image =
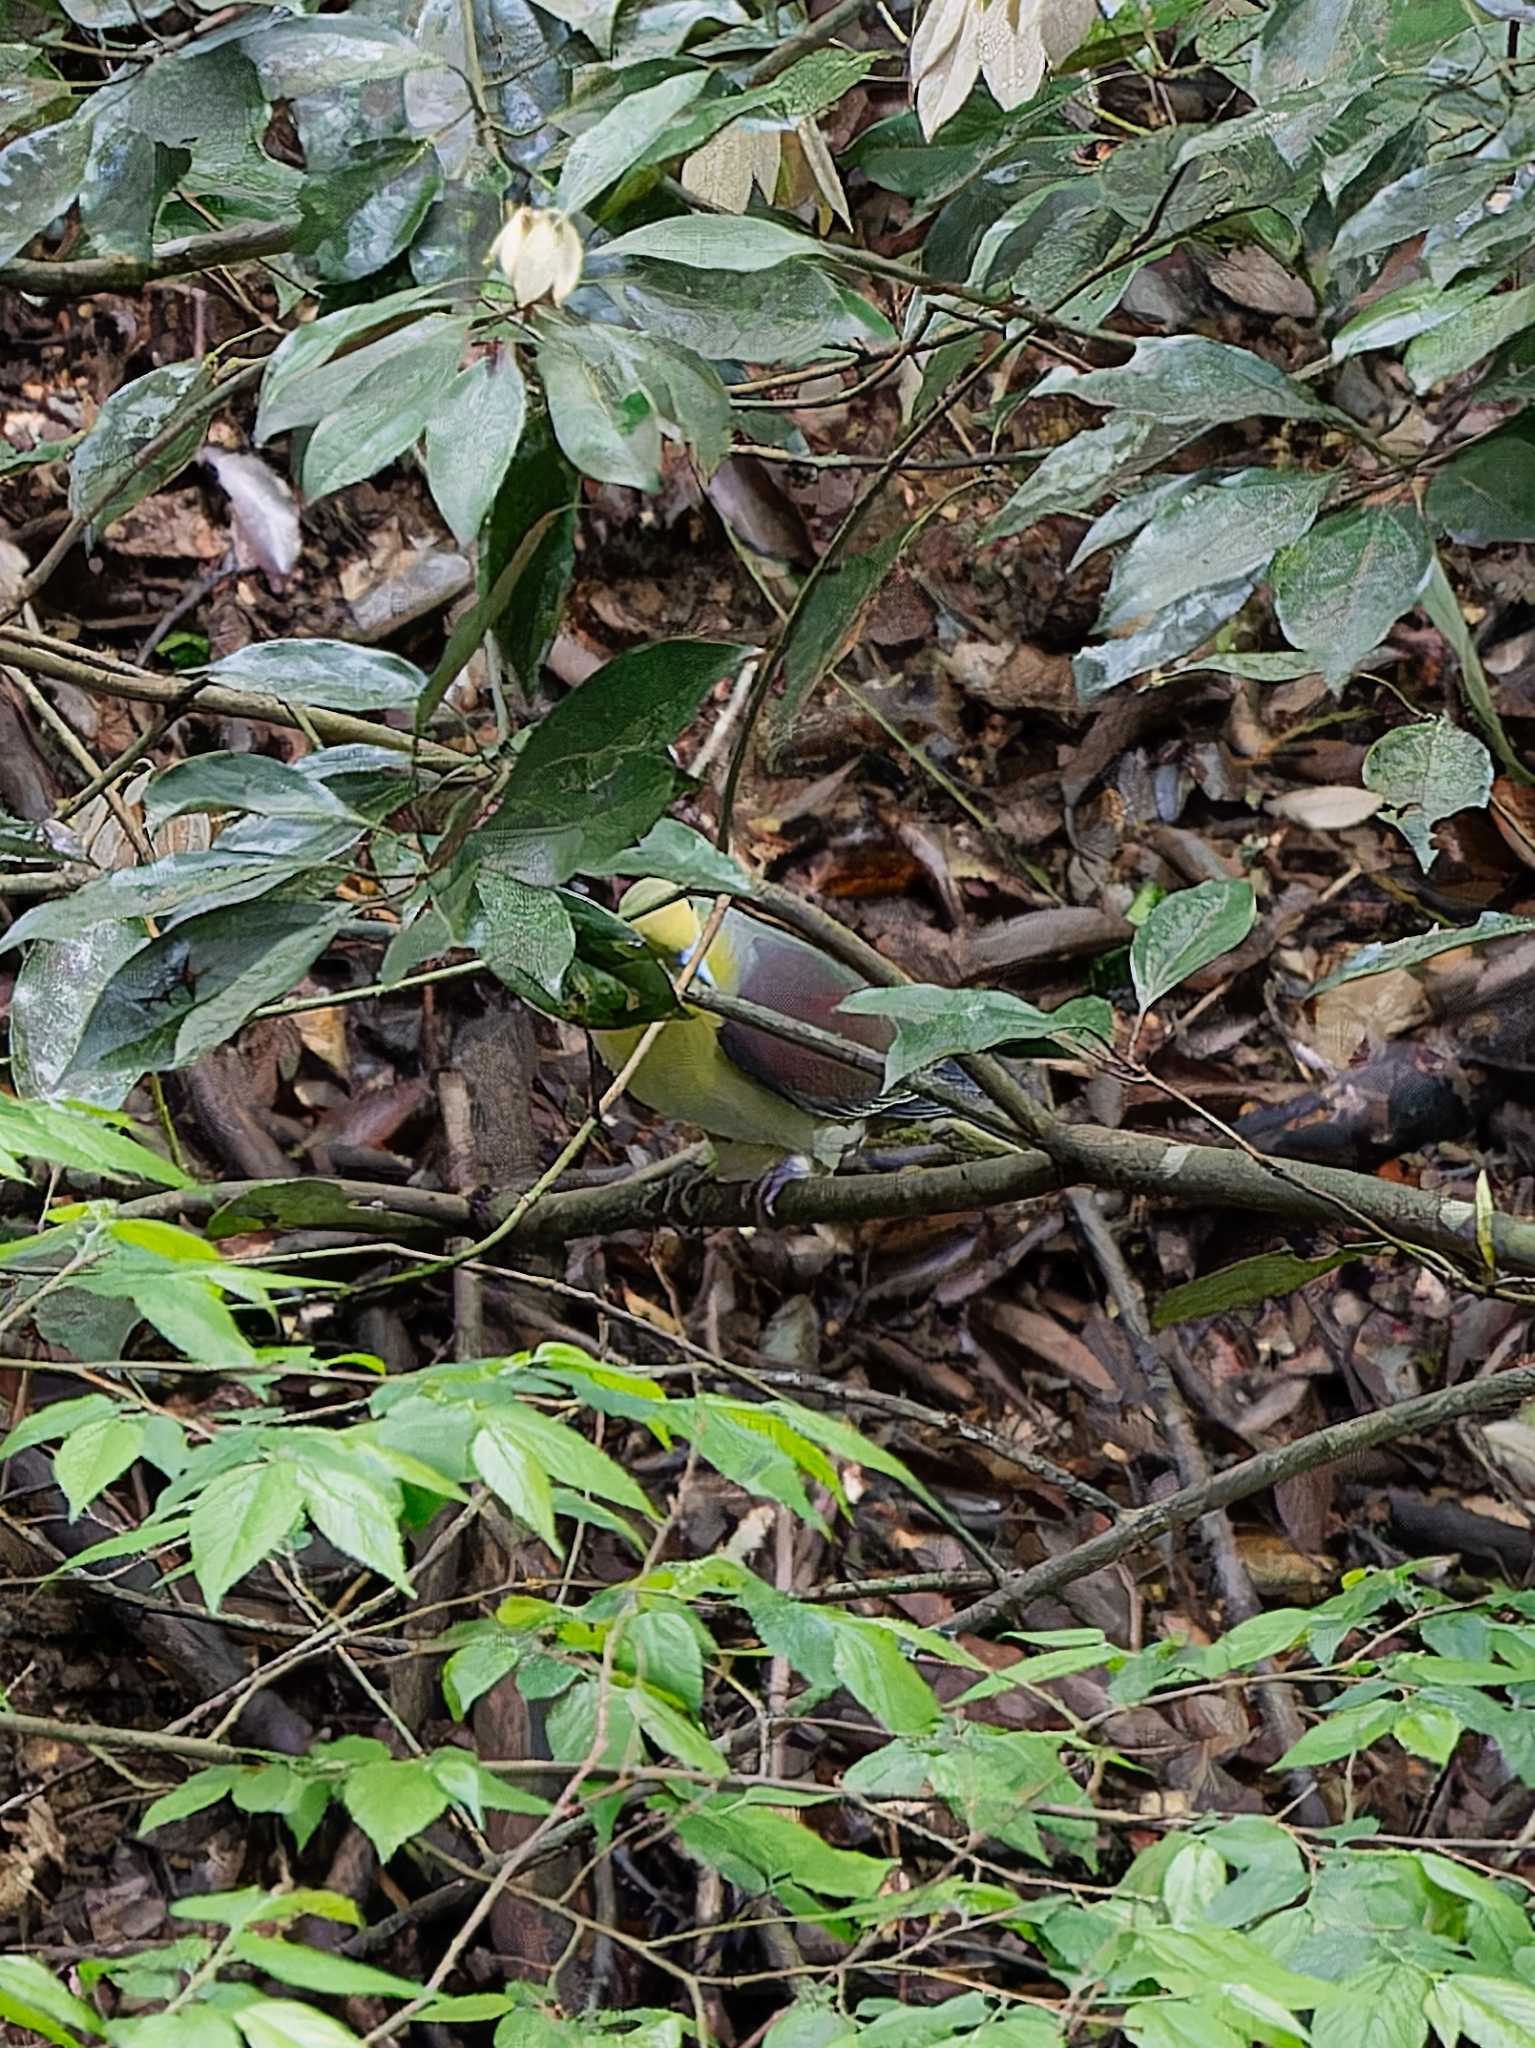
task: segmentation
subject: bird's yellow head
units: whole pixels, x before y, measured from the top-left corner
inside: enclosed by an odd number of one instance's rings
[[[655,952],[676,963],[685,960],[700,939],[702,928],[695,907],[687,895],[679,895],[676,885],[652,877],[633,883],[620,901],[619,914],[638,932]]]

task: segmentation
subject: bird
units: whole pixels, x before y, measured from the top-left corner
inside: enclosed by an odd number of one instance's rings
[[[833,1170],[871,1118],[952,1118],[954,1111],[908,1089],[885,1093],[873,1075],[785,1040],[757,1026],[690,1008],[683,1017],[667,1020],[627,1086],[642,1104],[669,1119],[698,1126],[717,1141],[717,1167],[724,1178],[748,1178],[790,1159]],[[896,1029],[884,1016],[842,1015],[838,1005],[870,984],[817,946],[733,907],[727,909],[690,985],[761,1005],[883,1056]],[[676,886],[649,877],[628,889],[618,909],[673,974],[691,962],[702,937],[709,904],[677,894]],[[617,1073],[640,1043],[643,1027],[593,1032],[599,1055]],[[932,1071],[981,1107],[984,1097],[960,1068],[942,1061]]]

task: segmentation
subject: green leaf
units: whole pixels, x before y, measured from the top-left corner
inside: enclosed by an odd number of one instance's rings
[[[1361,773],[1364,786],[1384,797],[1387,807],[1380,815],[1404,834],[1426,873],[1439,852],[1430,838],[1434,824],[1466,808],[1484,809],[1490,799],[1494,766],[1482,741],[1442,718],[1394,728],[1370,747]]]
[[[1252,928],[1256,914],[1253,888],[1248,882],[1211,881],[1177,892],[1160,902],[1134,936],[1131,949],[1131,972],[1141,1015],[1204,966],[1241,944]]]
[[[1410,969],[1447,952],[1535,931],[1535,918],[1484,911],[1471,926],[1438,929],[1393,942],[1375,942],[1360,949],[1343,966],[1314,984],[1310,994],[1318,995],[1352,980],[1399,969]]]
[[[427,681],[422,670],[398,654],[337,640],[319,638],[255,642],[211,664],[208,677],[226,689],[243,689],[273,695],[291,703],[346,712],[413,708]]]
[[[397,1483],[383,1483],[334,1461],[317,1464],[307,1452],[294,1460],[308,1518],[331,1543],[402,1590],[410,1590],[399,1529],[400,1492]]]
[[[1051,514],[1084,512],[1105,495],[1160,463],[1193,438],[1193,430],[1185,426],[1169,426],[1156,419],[1125,411],[1100,427],[1081,431],[1050,451],[983,532],[983,544],[1024,530]]]
[[[1468,306],[1410,343],[1403,360],[1413,391],[1421,394],[1468,368],[1535,323],[1535,285],[1487,298]]]
[[[930,1733],[942,1718],[939,1703],[926,1681],[904,1654],[895,1632],[875,1621],[852,1616],[835,1615],[832,1652],[836,1677],[878,1722],[894,1735],[915,1736]]]
[[[255,433],[258,444],[296,427],[311,426],[331,415],[363,379],[392,360],[413,351],[440,325],[444,315],[424,308],[441,295],[437,287],[426,285],[331,313],[290,333],[273,354],[264,377]]]
[[[193,399],[208,389],[211,381],[202,360],[190,360],[163,366],[121,387],[107,400],[70,463],[69,507],[74,516],[88,519],[95,534],[170,480],[194,457],[202,439],[202,425],[195,421],[146,461],[143,451],[169,427]]]
[[[297,1475],[287,1463],[264,1463],[239,1467],[212,1480],[192,1508],[190,1535],[193,1569],[208,1608],[216,1612],[229,1589],[287,1541],[303,1513],[304,1499]]]
[[[185,1357],[209,1364],[252,1359],[254,1354],[212,1283],[180,1274],[158,1278],[140,1273],[132,1283],[132,1298],[144,1318]],[[103,1285],[103,1291],[118,1291],[93,1274],[84,1284]]]
[[[757,271],[794,259],[821,259],[833,253],[810,237],[756,216],[724,216],[696,214],[641,226],[602,246],[603,257],[646,257],[708,271]]]
[[[1315,1279],[1369,1253],[1369,1247],[1355,1245],[1343,1250],[1307,1258],[1288,1252],[1263,1253],[1232,1264],[1170,1290],[1157,1303],[1152,1316],[1153,1330],[1160,1331],[1187,1320],[1248,1308],[1294,1291]]]
[[[291,1986],[333,1996],[380,1996],[410,1999],[422,1990],[421,1984],[327,1950],[313,1948],[287,1940],[244,1932],[236,1937],[232,1954],[264,1975]]]
[[[77,117],[12,139],[0,153],[0,262],[9,262],[37,234],[68,208],[82,186],[93,130],[89,118]]]
[[[1451,288],[1423,278],[1382,296],[1342,326],[1332,340],[1332,357],[1335,362],[1372,350],[1389,348],[1441,325],[1487,296],[1493,280],[1481,277]]]
[[[660,489],[661,423],[654,400],[634,376],[632,347],[616,330],[561,318],[559,325],[545,322],[537,357],[553,430],[562,450],[579,471],[599,481],[650,492]]]
[[[782,651],[785,691],[774,711],[774,726],[778,731],[787,730],[809,693],[857,642],[864,619],[917,527],[903,527],[820,577],[802,609],[795,615]]]
[[[241,2048],[241,2037],[232,2020],[205,2005],[185,2009],[178,2013],[161,2013],[117,2023],[111,2039],[125,2048]]]
[[[1423,595],[1423,607],[1431,621],[1445,639],[1460,666],[1464,698],[1501,766],[1515,781],[1527,786],[1535,786],[1535,779],[1519,752],[1514,748],[1503,725],[1475,641],[1443,565],[1437,556]]]
[[[222,1764],[195,1773],[182,1784],[153,1802],[142,1818],[137,1832],[146,1835],[160,1827],[190,1816],[218,1803],[250,1774],[243,1766]]]
[[[1298,541],[1311,526],[1334,483],[1329,474],[1251,469],[1183,491],[1145,526],[1117,561],[1099,622],[1101,630],[1112,630],[1160,613],[1181,600],[1263,570],[1278,549]]]
[[[371,476],[415,443],[442,404],[457,371],[468,324],[462,318],[440,317],[418,323],[418,335],[410,347],[401,349],[351,387],[339,405],[315,426],[301,454],[300,475],[304,495],[310,502]]]
[[[1442,1707],[1420,1701],[1399,1717],[1392,1728],[1392,1736],[1402,1748],[1441,1767],[1448,1763],[1465,1731],[1464,1726],[1457,1716]]]
[[[540,670],[558,627],[573,572],[576,508],[581,489],[579,478],[560,453],[544,413],[540,410],[529,422],[492,506],[481,546],[481,588],[491,590],[535,530],[541,535],[524,561],[517,583],[516,602],[496,621],[495,635],[512,674],[529,694],[537,688]]]
[[[145,798],[146,825],[153,832],[170,819],[188,813],[238,810],[267,817],[336,818],[350,815],[346,806],[319,781],[291,765],[260,754],[225,752],[192,756],[153,777]]]
[[[1285,1769],[1331,1761],[1358,1753],[1390,1733],[1398,1716],[1403,1710],[1401,1703],[1393,1698],[1341,1707],[1308,1730],[1278,1761],[1276,1768]]]
[[[733,643],[664,640],[608,662],[539,722],[515,760],[501,803],[468,844],[483,862],[534,886],[560,884],[588,866],[628,849],[659,817],[674,793],[674,774],[666,749],[686,729],[713,685],[735,671],[748,650]]]
[[[660,1695],[644,1685],[635,1685],[623,1694],[624,1701],[635,1722],[662,1752],[675,1758],[687,1768],[712,1775],[725,1776],[730,1768],[728,1760],[693,1721]]]
[[[1033,399],[1061,392],[1100,406],[1196,428],[1258,416],[1302,419],[1329,417],[1330,409],[1305,388],[1253,352],[1193,335],[1138,341],[1130,360],[1121,366],[1084,372],[1063,368],[1048,373],[1032,390]]]
[[[1080,703],[1088,706],[1111,689],[1150,670],[1160,668],[1204,645],[1245,603],[1257,580],[1249,574],[1227,583],[1193,591],[1152,618],[1151,622],[1126,636],[1085,648],[1072,659],[1072,670]]]
[[[1328,518],[1280,553],[1273,564],[1272,579],[1278,620],[1291,644],[1309,656],[1335,692],[1350,677],[1400,617],[1418,602],[1432,572],[1434,555],[1417,514],[1390,508],[1366,506]]]
[[[1521,417],[1484,441],[1471,446],[1432,479],[1425,501],[1425,513],[1431,523],[1461,544],[1473,546],[1535,541],[1535,423]]]
[[[142,1415],[118,1413],[103,1416],[72,1431],[59,1448],[54,1460],[54,1478],[66,1496],[72,1519],[77,1519],[86,1506],[134,1464],[140,1454],[147,1421]]]
[[[1476,205],[1509,176],[1508,162],[1485,156],[1453,159],[1435,164],[1421,164],[1376,192],[1338,228],[1331,254],[1333,263],[1342,263],[1392,248],[1431,227],[1451,225],[1468,208]]]
[[[423,1760],[378,1762],[347,1771],[340,1795],[348,1813],[373,1843],[383,1864],[389,1862],[402,1845],[434,1822],[449,1806],[449,1794],[438,1784]]]
[[[255,1885],[230,1892],[184,1896],[170,1901],[167,1909],[173,1918],[221,1925],[238,1930],[259,1922],[284,1923],[310,1914],[356,1927],[363,1925],[361,1910],[350,1897],[329,1889],[300,1887],[287,1891],[269,1891]],[[332,1755],[340,1745],[334,1743],[323,1746]],[[365,1738],[343,1738],[359,1743]]]
[[[1429,2029],[1425,2006],[1434,1980],[1399,1957],[1367,1967],[1318,2004],[1311,2018],[1311,2048],[1421,2048]]]
[[[624,1624],[621,1651],[627,1667],[633,1669],[643,1684],[675,1696],[682,1706],[696,1715],[702,1708],[704,1688],[702,1654],[697,1630],[683,1614],[654,1609],[630,1617]]]
[[[1031,1048],[1037,1057],[1059,1042],[1077,1039],[1112,1043],[1114,1024],[1113,1008],[1101,997],[1074,998],[1048,1013],[1023,999],[995,990],[955,989],[915,983],[895,988],[859,990],[837,1005],[843,1014],[884,1016],[894,1022],[897,1032],[886,1054],[883,1085],[887,1090],[945,1058],[985,1052],[999,1045]]]
[[[358,2036],[339,2021],[311,2005],[276,1999],[260,1999],[236,2007],[230,2015],[249,2048],[357,2048]]]
[[[130,1119],[76,1104],[23,1102],[0,1095],[0,1152],[38,1160],[50,1166],[76,1169],[114,1179],[145,1180],[171,1188],[191,1186],[190,1178],[172,1163],[123,1133],[131,1127]]]
[[[690,105],[709,84],[709,73],[703,69],[684,71],[640,91],[627,94],[595,124],[577,136],[567,152],[553,198],[553,206],[567,213],[582,212],[640,161],[677,114]]]
[[[1535,2048],[1535,1989],[1517,1980],[1467,1973],[1441,1978],[1428,1993],[1425,2011],[1445,2042],[1453,2042],[1463,2036],[1479,2048]]]
[[[576,953],[576,934],[569,915],[555,890],[535,887],[507,875],[487,871],[480,874],[475,887],[487,919],[482,947],[487,964],[514,992],[531,982],[536,991],[558,1002],[566,970]]]
[[[736,861],[698,831],[671,818],[660,819],[636,846],[599,864],[588,864],[587,874],[652,877],[691,891],[747,896],[752,891],[752,880]]]
[[[475,1470],[511,1513],[558,1553],[564,1552],[555,1526],[549,1477],[518,1433],[511,1418],[490,1418],[476,1433],[470,1448]]]
[[[243,37],[242,48],[256,67],[269,100],[291,99],[341,86],[396,79],[436,61],[399,30],[349,12],[323,16],[291,18]]]
[[[527,407],[526,386],[514,353],[508,348],[480,358],[457,374],[425,424],[425,464],[429,486],[440,511],[460,544],[467,547],[476,540],[522,439]]]
[[[0,2017],[28,2028],[63,2048],[73,2048],[78,2033],[99,2036],[105,2032],[93,2009],[67,1991],[41,1963],[24,1955],[0,1955]]]

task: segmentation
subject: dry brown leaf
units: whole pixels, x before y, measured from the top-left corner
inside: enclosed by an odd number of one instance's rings
[[[1383,801],[1381,795],[1345,784],[1292,790],[1269,800],[1266,807],[1271,814],[1310,830],[1323,831],[1346,829],[1363,823],[1377,813]]]

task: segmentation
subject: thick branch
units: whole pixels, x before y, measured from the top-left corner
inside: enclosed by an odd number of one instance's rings
[[[1433,1392],[1318,1431],[1235,1464],[1205,1483],[1188,1487],[1126,1517],[1106,1531],[1056,1558],[1009,1576],[1003,1585],[954,1616],[945,1626],[945,1633],[984,1632],[1015,1619],[1033,1600],[1054,1593],[1156,1540],[1159,1536],[1291,1478],[1379,1446],[1463,1418],[1508,1412],[1535,1396],[1535,1365],[1530,1365]]]
[[[166,241],[155,248],[148,259],[119,255],[52,261],[17,258],[0,266],[0,284],[39,297],[58,298],[84,296],[93,292],[130,290],[159,279],[184,275],[219,265],[239,263],[283,253],[292,247],[298,228],[296,219],[244,224],[239,227]]]
[[[1183,1204],[1264,1213],[1335,1231],[1358,1220],[1390,1236],[1478,1264],[1472,1203],[1334,1168],[1290,1161],[1275,1168],[1242,1152],[1093,1127],[1062,1125],[1054,1160],[1030,1148],[1012,1155],[907,1172],[813,1177],[787,1185],[775,1199],[774,1221],[785,1226],[931,1216],[1024,1201],[1068,1185],[1087,1185],[1173,1200]],[[663,1225],[685,1228],[752,1227],[762,1222],[754,1189],[745,1184],[704,1179],[691,1172],[655,1174],[544,1196],[504,1243],[516,1249]],[[153,1195],[125,1205],[125,1214],[202,1218],[236,1200],[260,1217],[263,1187],[272,1190],[273,1219],[281,1222],[281,1191],[329,1189],[358,1206],[361,1228],[388,1231],[406,1219],[450,1235],[475,1229],[471,1205],[459,1196],[380,1183],[306,1179],[278,1183],[224,1182]],[[1491,1226],[1500,1263],[1514,1271],[1535,1273],[1535,1224],[1499,1213]],[[511,1190],[496,1197],[491,1214],[507,1215],[518,1196]]]

